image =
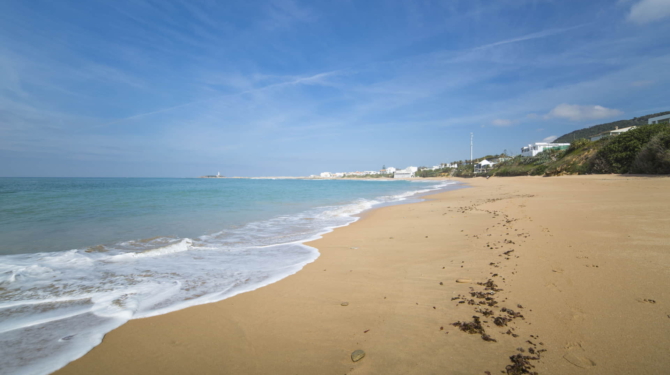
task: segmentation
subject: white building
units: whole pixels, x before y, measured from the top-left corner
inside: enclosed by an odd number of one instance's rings
[[[391,174],[395,173],[397,170],[397,169],[393,167],[390,167],[386,168],[386,173]]]
[[[568,143],[555,143],[537,142],[521,148],[521,156],[535,156],[540,153],[546,150],[551,149],[566,149],[571,145]]]
[[[654,124],[665,123],[669,123],[670,121],[670,114],[666,115],[660,116],[657,117],[651,118],[648,119],[648,124]]]
[[[409,169],[405,169],[403,170],[396,170],[394,174],[394,178],[398,178],[402,179],[409,178],[414,178],[415,176],[415,172],[417,171],[407,170]]]
[[[452,164],[446,163],[442,163],[441,166],[443,168],[456,168],[459,166],[455,163],[450,163]]]
[[[594,136],[589,139],[592,141],[596,141],[603,138],[611,136],[616,136],[618,135],[634,129],[637,127],[633,126],[625,128],[619,129],[618,126],[613,130],[604,132]]]
[[[474,173],[477,174],[486,172],[489,168],[493,167],[496,163],[491,162],[486,159],[474,165]]]
[[[345,173],[341,172],[336,172],[338,173],[333,173],[332,176],[335,177],[340,177],[338,178],[344,177]]]
[[[409,171],[413,173],[417,172],[418,170],[418,168],[413,166],[410,166],[408,167],[403,170],[408,171]]]
[[[328,178],[332,177],[331,173],[329,172],[322,172],[320,175],[320,177],[324,178]]]

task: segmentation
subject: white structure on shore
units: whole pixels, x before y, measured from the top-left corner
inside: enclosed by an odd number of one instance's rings
[[[636,126],[633,126],[625,128],[619,129],[618,126],[613,130],[604,132],[596,135],[590,138],[591,141],[596,141],[600,139],[612,136],[616,136],[636,128]]]
[[[571,145],[568,143],[555,143],[537,142],[521,148],[521,155],[526,157],[531,156],[535,156],[540,153],[546,150],[553,149],[566,149]]]
[[[659,116],[653,118],[649,118],[648,120],[648,124],[649,124],[670,123],[670,114],[667,115]]]
[[[322,172],[321,174],[320,172],[320,177],[324,178],[328,178],[332,177],[332,176],[330,172]]]
[[[409,171],[405,170],[397,170],[394,174],[394,178],[399,179],[412,178],[416,177],[415,176],[414,172]]]
[[[488,161],[486,159],[474,165],[474,173],[477,174],[486,172],[489,168],[493,167],[496,163]]]
[[[401,170],[396,170],[394,174],[394,178],[402,178],[400,179],[407,178],[414,178],[416,173],[418,169],[419,168],[411,166]]]
[[[387,174],[392,174],[396,172],[397,170],[397,169],[393,167],[389,167],[385,169]]]

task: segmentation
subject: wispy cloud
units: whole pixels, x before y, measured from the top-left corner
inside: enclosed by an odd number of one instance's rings
[[[595,120],[617,116],[623,114],[621,110],[606,108],[599,105],[576,105],[563,103],[552,109],[548,114],[544,116],[545,119],[556,118],[565,118],[572,121]]]
[[[529,34],[522,36],[514,38],[504,40],[488,44],[473,48],[474,51],[478,50],[487,49],[499,46],[508,44],[521,42],[529,40],[545,38],[580,28],[581,28],[587,25],[580,25],[571,27],[556,29],[551,29]]]
[[[260,87],[245,90],[231,94],[212,96],[202,99],[188,102],[148,112],[134,115],[103,124],[100,126],[107,126],[151,116],[168,112],[199,104],[219,101],[224,99],[267,91],[288,86],[301,85],[328,85],[326,78],[337,74],[337,72],[326,72],[309,76],[301,77],[292,77],[288,80],[279,83],[275,83]]]
[[[632,6],[628,15],[628,20],[638,24],[644,24],[654,22],[670,16],[670,1],[666,0],[641,0]]]
[[[554,141],[558,138],[558,136],[552,135],[553,136],[549,136],[543,139],[542,142],[546,142],[550,143]]]
[[[515,123],[513,120],[505,119],[495,119],[490,123],[494,126],[504,127],[513,125]]]

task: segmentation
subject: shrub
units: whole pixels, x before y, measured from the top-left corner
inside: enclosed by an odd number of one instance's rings
[[[565,156],[577,150],[591,145],[593,142],[588,139],[587,139],[581,138],[583,139],[578,139],[572,142],[568,148],[563,155],[564,156]]]
[[[642,126],[617,136],[612,139],[595,155],[592,166],[592,171],[598,173],[627,173],[630,169],[637,155],[646,143],[647,143],[656,135],[666,130],[670,127],[665,124],[650,125]]]
[[[530,173],[530,174],[535,176],[540,175],[544,175],[547,170],[548,166],[545,164],[543,164],[533,169]]]
[[[631,172],[635,173],[652,174],[670,174],[670,129],[657,134],[640,150],[631,167]]]

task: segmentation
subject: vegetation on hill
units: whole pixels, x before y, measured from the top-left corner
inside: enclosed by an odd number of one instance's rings
[[[639,127],[617,136],[603,139],[593,142],[587,139],[576,139],[567,150],[550,149],[531,157],[517,156],[499,163],[480,176],[555,176],[567,174],[612,173],[670,174],[670,124],[657,124]],[[473,164],[462,164],[452,174],[458,177],[475,177]],[[502,155],[489,156],[475,160],[475,164],[484,159],[491,161],[496,159]]]
[[[634,118],[629,120],[621,120],[613,122],[597,125],[574,131],[558,138],[553,142],[560,143],[569,143],[576,140],[585,138],[587,139],[598,134],[608,131],[614,130],[618,127],[619,129],[634,126],[638,126],[647,125],[649,118],[670,114],[670,112],[662,112],[660,113],[652,114]]]
[[[645,170],[650,171],[646,173],[663,173],[658,170],[664,168],[663,161],[667,159],[668,148],[667,138],[670,131],[668,124],[656,124],[642,127],[632,130],[615,137],[605,144],[598,152],[591,162],[591,171],[595,173],[626,173]],[[645,149],[644,154],[640,154],[643,149]],[[655,143],[650,144],[653,138]],[[635,163],[636,168],[632,168]]]
[[[445,168],[447,167],[435,170],[432,170],[426,169],[415,172],[415,176],[418,177],[440,177],[449,176],[452,170],[452,168]]]

